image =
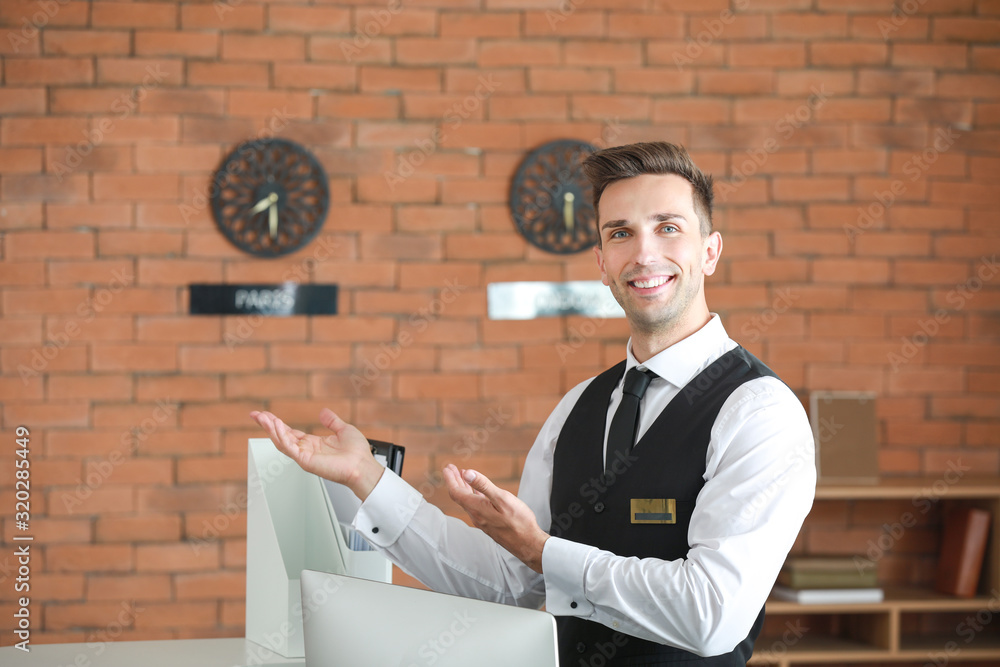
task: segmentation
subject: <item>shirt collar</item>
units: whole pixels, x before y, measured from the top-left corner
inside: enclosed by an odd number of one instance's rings
[[[727,333],[718,315],[712,312],[709,322],[696,332],[662,351],[642,364],[638,364],[632,352],[630,338],[627,347],[627,357],[626,370],[636,366],[647,368],[675,386],[683,387],[702,370],[727,351],[730,341]]]

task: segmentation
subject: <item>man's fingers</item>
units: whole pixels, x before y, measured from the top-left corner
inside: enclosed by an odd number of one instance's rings
[[[499,489],[484,475],[473,470],[470,469],[463,471],[462,476],[472,489],[482,494],[495,504],[498,499],[498,493]]]

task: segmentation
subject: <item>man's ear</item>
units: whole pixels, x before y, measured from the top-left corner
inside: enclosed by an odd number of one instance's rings
[[[601,272],[602,279],[602,283],[606,286],[610,285],[609,284],[605,268],[602,249],[600,245],[596,245],[594,248],[594,252],[596,257],[598,266]]]
[[[711,233],[705,241],[703,271],[704,275],[711,275],[715,272],[723,247],[722,235],[717,231]]]

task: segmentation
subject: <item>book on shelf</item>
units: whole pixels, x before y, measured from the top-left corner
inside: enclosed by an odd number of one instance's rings
[[[881,602],[884,598],[884,590],[878,587],[854,588],[837,588],[797,589],[777,584],[772,588],[772,595],[775,599],[791,601],[803,604],[850,604],[873,603]]]
[[[945,520],[935,583],[935,588],[937,592],[968,598],[973,597],[977,590],[989,533],[991,514],[985,510],[969,507],[962,507],[948,513]]]
[[[828,588],[845,589],[875,588],[878,582],[878,572],[873,568],[865,569],[859,568],[853,557],[794,557],[786,560],[779,573],[776,583],[792,589],[824,589]]]

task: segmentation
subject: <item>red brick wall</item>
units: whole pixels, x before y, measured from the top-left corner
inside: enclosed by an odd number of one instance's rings
[[[3,0],[0,4],[0,161],[2,466],[0,472],[2,645],[14,642],[15,427],[30,429],[32,642],[242,634],[246,526],[241,510],[250,409],[268,407],[299,426],[314,427],[320,407],[333,406],[372,435],[408,446],[407,477],[444,506],[435,472],[449,460],[476,467],[512,488],[538,425],[565,390],[621,357],[626,327],[579,318],[502,322],[486,320],[486,284],[497,281],[597,278],[591,253],[565,258],[543,254],[517,237],[504,203],[510,178],[525,151],[547,140],[572,136],[604,145],[654,138],[682,142],[718,180],[718,225],[725,237],[724,259],[708,293],[732,335],[772,365],[795,390],[877,391],[884,475],[936,475],[958,460],[978,473],[1000,474],[1000,277],[997,273],[1000,148],[1000,2],[986,0],[803,0],[379,0],[366,6],[335,2]],[[237,142],[274,132],[314,149],[330,174],[333,210],[319,240],[287,259],[259,261],[237,251],[216,231],[205,202],[211,170]],[[341,285],[340,316],[264,320],[186,316],[187,283],[279,281],[289,276]]]

